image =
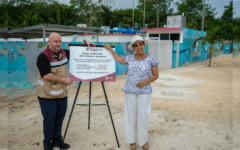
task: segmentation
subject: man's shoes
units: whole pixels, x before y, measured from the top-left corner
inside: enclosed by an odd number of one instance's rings
[[[44,150],[53,150],[52,144],[43,144],[44,148]]]
[[[58,147],[64,150],[65,149],[69,149],[70,147],[70,145],[65,143],[62,142],[64,141],[61,141],[53,140],[52,145],[52,147]]]

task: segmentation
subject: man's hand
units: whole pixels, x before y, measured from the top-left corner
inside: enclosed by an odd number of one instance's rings
[[[71,85],[73,81],[73,79],[69,78],[64,78],[64,83]]]
[[[50,73],[42,77],[44,78],[44,79],[49,81],[56,82],[60,82],[65,83],[70,85],[70,83],[71,85],[74,80],[70,78],[65,78],[57,76],[52,73]]]
[[[103,44],[103,48],[104,47],[109,50],[111,49],[111,46],[108,44]]]
[[[91,45],[92,45],[96,47],[96,44],[92,43],[91,41],[85,40],[85,42],[88,46],[89,48],[90,46]]]

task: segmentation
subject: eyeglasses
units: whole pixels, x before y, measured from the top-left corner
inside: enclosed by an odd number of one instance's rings
[[[144,45],[142,44],[144,43],[140,43],[138,44],[134,44],[133,47],[136,47]]]

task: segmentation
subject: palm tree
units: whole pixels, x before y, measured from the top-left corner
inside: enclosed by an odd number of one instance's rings
[[[38,14],[30,10],[28,11],[29,10],[25,10],[25,12],[24,12],[22,17],[21,17],[23,20],[23,26],[25,27],[30,26],[37,25],[41,23],[42,23],[43,19],[42,18],[38,16]]]
[[[209,50],[207,50],[210,56],[209,65],[208,67],[212,67],[211,66],[212,57],[213,53],[220,51],[221,51],[225,48],[225,44],[223,39],[219,39],[218,36],[218,35],[219,28],[218,28],[213,29],[212,31],[208,32],[208,34],[207,35],[203,37],[199,37],[194,40],[194,45],[195,47],[198,41],[202,41],[202,44],[201,49],[206,45],[204,44],[208,43],[210,44],[210,48],[207,49]],[[216,48],[216,44],[221,44],[220,50]]]
[[[48,21],[53,24],[65,25],[69,25],[72,24],[73,20],[71,16],[71,7],[66,5],[59,5],[54,9],[56,10],[54,14],[54,17],[52,16],[48,18]]]
[[[238,55],[240,51],[240,48],[238,47],[233,46],[236,45],[234,44],[239,45],[240,43],[240,34],[239,36],[240,31],[239,33],[240,28],[239,26],[240,22],[240,18],[234,18],[233,21],[233,41],[231,46],[233,51],[233,56]]]

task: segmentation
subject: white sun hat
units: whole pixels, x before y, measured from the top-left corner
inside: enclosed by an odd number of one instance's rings
[[[141,36],[138,35],[134,35],[136,36],[133,36],[132,41],[133,42],[128,45],[128,49],[133,50],[133,46],[131,46],[135,43],[142,41],[145,43],[145,47],[148,43],[148,40],[143,40]]]

